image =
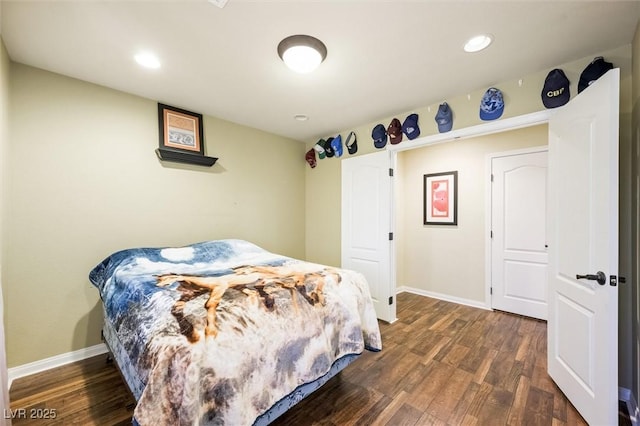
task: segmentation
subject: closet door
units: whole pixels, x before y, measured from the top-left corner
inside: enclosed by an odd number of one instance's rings
[[[395,285],[392,279],[391,258],[391,195],[390,154],[387,150],[342,160],[342,267],[361,272],[368,281],[376,312],[378,318],[388,322],[394,321],[396,312],[395,297]]]
[[[491,158],[491,229],[493,235],[491,239],[491,260],[492,308],[545,320],[547,319],[547,266],[548,260],[546,236],[547,152],[546,147],[540,149],[515,152]]]

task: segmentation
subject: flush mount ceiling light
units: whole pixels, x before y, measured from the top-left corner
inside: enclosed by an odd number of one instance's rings
[[[493,36],[489,34],[482,34],[484,35],[479,35],[471,38],[465,43],[464,48],[465,52],[471,53],[480,51],[486,48],[491,44],[493,40]]]
[[[326,57],[327,53],[326,47],[319,39],[306,35],[293,35],[282,40],[279,44],[277,50],[280,57],[289,68],[299,73],[308,73],[316,69]]]
[[[161,65],[159,59],[152,53],[144,51],[146,52],[141,52],[135,55],[134,58],[137,63],[145,68],[156,69],[160,68]]]
[[[209,2],[220,8],[223,8],[226,4],[228,0],[209,0]]]

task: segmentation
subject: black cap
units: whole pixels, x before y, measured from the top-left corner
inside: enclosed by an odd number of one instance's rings
[[[603,57],[596,57],[583,71],[581,74],[578,86],[578,93],[582,92],[585,89],[591,84],[603,75],[609,70],[613,69],[613,64],[604,60]]]
[[[346,146],[349,154],[351,155],[356,153],[358,149],[357,143],[357,139],[356,134],[352,131],[351,131],[348,136],[345,143]]]
[[[332,142],[334,138],[333,137],[329,137],[326,141],[325,151],[326,153],[326,157],[331,158],[332,156],[333,158],[335,154],[333,149],[331,145],[331,141]]]

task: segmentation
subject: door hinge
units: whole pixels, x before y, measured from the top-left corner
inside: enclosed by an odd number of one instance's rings
[[[390,232],[389,235],[389,241],[392,241],[393,239],[393,232]]]
[[[392,177],[394,176],[394,170],[391,168],[389,168],[389,176]]]
[[[491,286],[490,288],[490,295],[492,295],[492,290],[493,290]]]
[[[490,177],[491,182],[495,181],[494,180],[494,176],[492,173]]]
[[[492,240],[493,236],[493,232],[491,229],[490,233],[490,237]]]
[[[393,298],[394,297],[390,296],[388,301],[390,306],[391,305],[393,304]]]

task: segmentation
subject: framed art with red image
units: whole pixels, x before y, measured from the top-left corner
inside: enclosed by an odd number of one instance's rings
[[[423,199],[423,225],[457,225],[457,183],[458,171],[424,174]]]

